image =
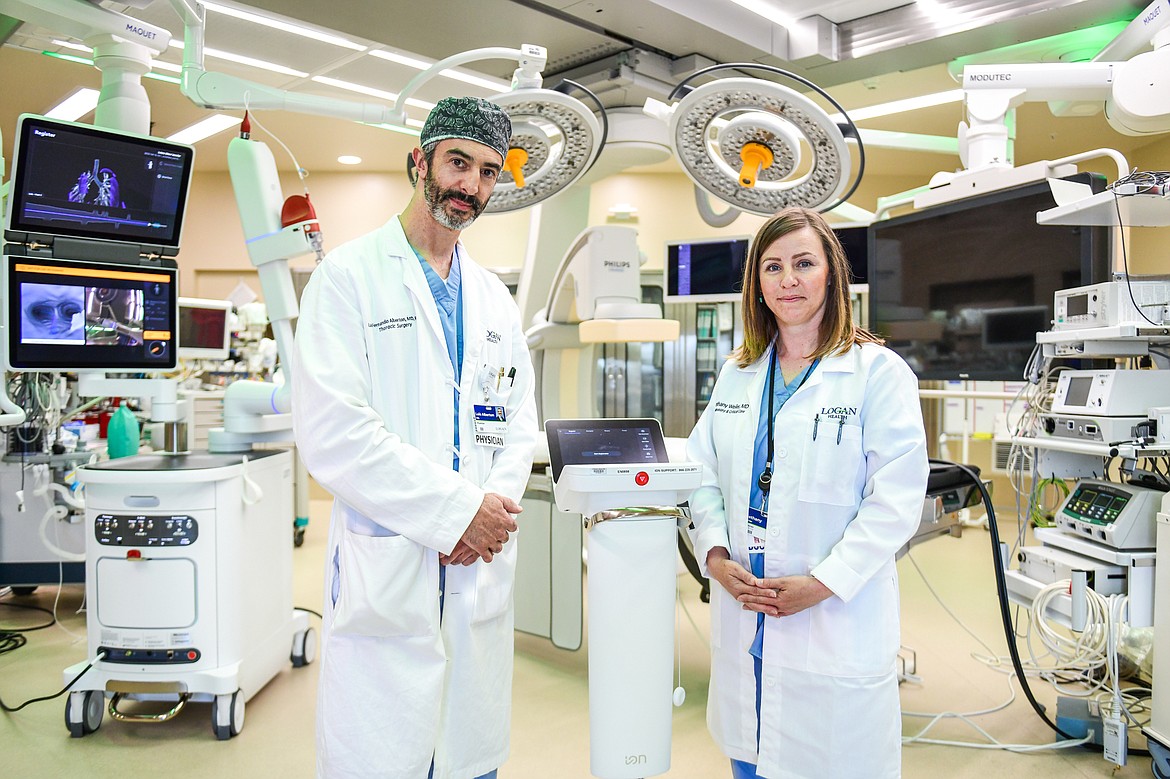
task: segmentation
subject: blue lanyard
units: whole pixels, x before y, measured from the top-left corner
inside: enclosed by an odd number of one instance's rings
[[[760,475],[757,483],[760,490],[766,497],[769,492],[772,475],[772,461],[774,445],[774,433],[773,429],[774,417],[774,386],[777,358],[778,344],[774,344],[770,362],[768,390],[767,445],[767,459],[764,470]],[[819,361],[819,358],[809,366],[800,382],[789,396],[794,395],[800,389],[811,374]]]

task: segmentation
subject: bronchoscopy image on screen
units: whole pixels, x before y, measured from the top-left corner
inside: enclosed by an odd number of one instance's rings
[[[20,342],[25,343],[70,343],[99,346],[137,346],[143,343],[144,321],[144,305],[143,290],[30,283],[20,285],[21,325]]]
[[[47,342],[85,344],[85,287],[72,285],[27,283],[21,285],[20,301],[21,313],[21,341],[25,343]]]
[[[8,305],[0,307],[7,323],[7,364],[11,370],[166,370],[174,367],[178,308],[175,293],[177,269],[172,261],[154,268],[58,259],[3,257],[3,279]]]

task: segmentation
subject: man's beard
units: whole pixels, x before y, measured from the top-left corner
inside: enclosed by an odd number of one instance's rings
[[[441,189],[429,170],[424,181],[424,194],[426,202],[434,219],[443,226],[452,230],[462,230],[471,225],[484,209],[486,201],[482,202],[471,196],[465,195],[453,189]],[[448,200],[456,200],[471,205],[471,210],[464,216],[453,215],[446,210],[445,205]]]

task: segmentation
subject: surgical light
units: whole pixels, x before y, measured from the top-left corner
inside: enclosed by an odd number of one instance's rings
[[[505,109],[512,121],[514,131],[509,146],[518,152],[511,157],[515,160],[526,154],[526,159],[516,167],[502,172],[485,211],[496,213],[517,210],[542,201],[572,184],[582,176],[597,156],[603,141],[603,135],[597,118],[580,100],[555,90],[540,89],[520,89],[488,98]],[[522,175],[514,176],[511,170],[518,170]]]
[[[864,170],[864,151],[856,126],[837,102],[809,80],[777,68],[750,63],[716,65],[697,72],[676,87],[670,99],[686,92],[672,107],[648,99],[645,111],[667,122],[677,158],[686,173],[697,186],[739,210],[768,216],[787,206],[800,206],[826,211],[844,202],[855,189]],[[844,125],[839,124],[807,96],[774,81],[743,77],[713,80],[687,92],[689,81],[699,75],[730,69],[759,69],[794,80],[820,94],[842,114]],[[845,141],[846,133],[858,143],[860,165],[856,177],[852,177],[852,161]]]
[[[375,97],[394,104],[398,98],[398,93],[388,91],[327,76],[313,76],[310,80],[329,86]],[[435,104],[410,97],[404,104],[429,111],[434,108]]]

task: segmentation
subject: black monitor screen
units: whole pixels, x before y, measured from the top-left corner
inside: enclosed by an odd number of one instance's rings
[[[178,248],[194,153],[190,146],[78,124],[22,115],[16,138],[8,230],[21,234],[52,235],[117,241]]]
[[[1042,182],[872,223],[869,229],[869,258],[870,326],[907,360],[921,380],[965,379],[1008,380],[1021,378],[1037,332],[1050,329],[1055,291],[1105,280],[1109,263],[1107,228],[1037,224],[1036,213],[1056,206],[1047,184]]]
[[[14,370],[108,370],[112,371],[167,370],[175,367],[176,294],[177,268],[171,267],[152,267],[8,256],[4,257],[8,365]]]
[[[668,243],[664,277],[666,285],[665,300],[678,302],[693,301],[738,301],[741,297],[744,266],[747,257],[749,238]]]
[[[595,466],[648,464],[669,462],[660,425],[656,419],[591,419],[587,420],[548,420],[545,425],[554,480],[559,479],[563,465],[591,465]]]
[[[833,230],[842,245],[851,270],[850,284],[868,284],[868,226],[851,226],[849,227],[834,227]]]

